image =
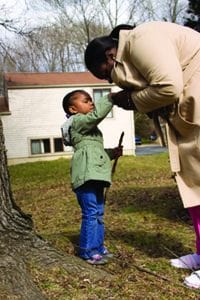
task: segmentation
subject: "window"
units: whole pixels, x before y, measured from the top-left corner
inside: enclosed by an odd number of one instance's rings
[[[31,140],[31,154],[43,154],[52,152],[50,150],[50,139],[33,139],[35,140]]]
[[[54,152],[63,152],[64,150],[62,139],[63,138],[54,138]]]
[[[47,138],[38,138],[30,139],[30,147],[31,155],[39,155],[52,154],[60,152],[64,152],[64,147],[63,142],[61,137],[51,137]]]
[[[102,97],[110,93],[111,91],[112,90],[108,88],[106,89],[93,89],[93,95],[94,101],[97,101]],[[112,118],[113,116],[113,112],[111,109],[111,111],[107,116],[107,118]]]

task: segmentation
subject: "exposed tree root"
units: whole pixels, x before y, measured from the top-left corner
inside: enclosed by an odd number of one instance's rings
[[[22,236],[17,239],[14,239],[9,236],[1,236],[0,241],[0,299],[5,300],[9,299],[14,300],[42,300],[47,299],[33,279],[30,270],[30,265],[33,265],[51,272],[51,269],[55,267],[63,269],[72,276],[77,276],[81,279],[87,278],[94,281],[104,279],[108,280],[113,277],[102,269],[93,267],[76,257],[70,256],[53,248],[45,241],[36,235],[30,233],[29,236]]]

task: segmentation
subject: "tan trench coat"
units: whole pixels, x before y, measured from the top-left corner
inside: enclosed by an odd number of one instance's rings
[[[131,96],[138,111],[143,113],[147,113],[167,105],[174,105],[174,109],[170,116],[172,127],[168,127],[168,142],[170,161],[172,171],[176,173],[176,178],[179,190],[183,201],[184,207],[190,207],[200,205],[200,33],[188,28],[173,23],[163,22],[151,22],[140,25],[131,31],[121,31],[120,34],[115,66],[112,71],[112,79],[118,86],[124,89],[129,88],[133,91]],[[175,128],[178,134],[171,128]]]

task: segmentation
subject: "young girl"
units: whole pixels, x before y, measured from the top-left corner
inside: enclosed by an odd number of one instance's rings
[[[71,163],[71,176],[72,188],[76,194],[80,206],[82,211],[82,220],[80,236],[79,256],[91,264],[105,264],[108,258],[113,256],[108,252],[104,245],[104,225],[103,221],[104,209],[104,188],[111,184],[111,164],[110,160],[122,155],[122,147],[104,150],[102,133],[97,126],[106,116],[109,113],[113,106],[111,98],[107,96],[94,104],[89,94],[82,90],[76,90],[64,96],[63,103],[63,108],[67,115],[68,119],[63,125],[62,130],[64,144],[73,146],[74,152]]]

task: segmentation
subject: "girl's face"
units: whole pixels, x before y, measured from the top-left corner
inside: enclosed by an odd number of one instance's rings
[[[73,95],[73,104],[69,107],[69,111],[73,114],[79,113],[86,114],[94,110],[94,104],[91,97],[86,92],[85,94],[83,93],[78,92]]]

